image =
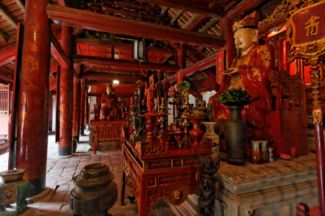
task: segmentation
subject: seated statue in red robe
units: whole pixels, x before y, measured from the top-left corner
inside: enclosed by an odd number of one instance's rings
[[[273,71],[274,60],[272,47],[268,45],[260,45],[257,43],[258,39],[257,20],[256,14],[255,12],[234,23],[233,27],[236,49],[240,55],[234,60],[230,68],[229,67],[225,74],[231,80],[228,88],[243,89],[247,91],[253,101],[249,105],[245,106],[242,112],[242,119],[247,122],[250,128],[250,139],[253,140],[262,139],[266,140],[270,139],[267,127],[266,118],[267,114],[271,111],[271,90],[269,80],[268,78]],[[230,114],[228,110],[224,111],[225,107],[217,103],[219,102],[214,102],[212,97],[211,103],[212,105],[212,112],[218,116],[212,119],[216,121],[223,119]],[[217,92],[217,96],[213,97],[216,99],[227,87],[226,87]]]
[[[103,120],[116,120],[117,116],[117,105],[118,101],[116,96],[113,90],[112,86],[113,85],[109,83],[106,88],[106,93],[102,95],[101,101],[100,112],[100,119]]]

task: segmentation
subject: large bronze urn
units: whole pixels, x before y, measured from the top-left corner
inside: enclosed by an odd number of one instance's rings
[[[71,192],[70,207],[72,208],[74,215],[93,216],[98,216],[107,215],[107,210],[113,206],[117,199],[117,186],[115,182],[112,181],[114,177],[108,166],[102,163],[94,163],[88,165],[84,167],[78,175],[73,178],[73,180],[76,186]]]

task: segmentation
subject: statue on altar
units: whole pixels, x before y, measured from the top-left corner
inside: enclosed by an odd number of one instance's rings
[[[131,110],[132,114],[131,115],[134,129],[137,136],[141,136],[142,135],[145,128],[144,123],[144,119],[143,115],[146,109],[145,110],[146,102],[144,93],[145,91],[145,87],[144,83],[140,80],[137,80],[136,83],[137,89],[134,95],[134,103]]]
[[[246,121],[250,128],[250,140],[269,140],[270,138],[267,128],[266,117],[272,108],[271,103],[271,90],[269,81],[269,77],[273,71],[274,60],[273,55],[273,48],[269,45],[258,45],[258,31],[257,27],[258,21],[256,12],[255,11],[241,20],[234,22],[233,26],[235,45],[239,55],[234,60],[230,68],[225,72],[225,76],[229,76],[230,80],[229,88],[246,90],[252,99],[251,103],[245,106],[242,112],[242,117],[244,121]],[[223,109],[219,109],[217,114],[220,116],[224,115],[226,116],[228,112],[220,113]]]
[[[117,105],[118,101],[113,89],[111,83],[109,83],[106,88],[106,92],[102,95],[101,101],[100,112],[100,119],[103,120],[116,120],[117,118]]]
[[[155,84],[154,75],[151,75],[149,78],[149,85],[150,86],[146,85],[145,90],[146,103],[147,113],[154,113],[155,104],[154,103],[154,98]]]

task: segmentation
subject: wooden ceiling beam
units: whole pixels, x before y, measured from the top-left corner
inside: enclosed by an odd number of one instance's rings
[[[7,83],[13,83],[13,78],[11,78],[2,74],[0,74],[0,82],[3,81]]]
[[[92,53],[96,52],[97,47],[99,51],[105,49],[111,50],[113,49],[114,51],[118,50],[118,52],[123,53],[128,55],[132,58],[133,49],[133,45],[128,43],[116,43],[104,42],[98,39],[77,39],[76,41],[76,45],[77,49],[81,47],[82,46],[91,46],[92,48]],[[164,48],[157,48],[148,46],[145,50],[146,50],[147,60],[149,62],[162,63],[166,61],[168,59],[176,53],[173,50]],[[80,51],[78,51],[78,55],[85,55]],[[158,58],[164,60],[160,61],[157,61]],[[133,60],[131,59],[123,59],[126,60]]]
[[[223,11],[219,11],[219,13],[216,9],[212,9],[208,7],[201,4],[200,4],[199,0],[197,3],[192,3],[191,1],[185,0],[140,0],[143,2],[147,2],[152,4],[156,4],[179,9],[196,13],[200,14],[207,15],[215,17],[220,18],[224,16],[224,12]]]
[[[1,5],[0,8],[0,16],[4,19],[11,25],[16,29],[17,29],[17,22],[15,21],[14,20],[5,10]]]
[[[247,11],[249,11],[261,4],[264,1],[262,0],[244,0],[246,1],[241,1],[236,7],[227,12],[227,14],[225,16],[231,20],[233,20],[237,17],[239,17],[244,13]]]
[[[86,73],[84,73],[79,77],[84,78],[89,80],[106,81],[112,81],[116,79],[117,79],[122,83],[135,83],[136,80],[145,80],[145,78],[146,77],[137,75],[137,76],[128,75],[124,75],[108,73],[94,72],[90,71]]]
[[[16,53],[16,44],[13,44],[4,48],[0,49],[0,66],[5,65],[11,62],[15,59]]]
[[[68,68],[71,66],[71,62],[70,60],[63,50],[59,42],[53,32],[50,32],[51,46],[51,50],[52,56],[56,59],[59,64]]]
[[[130,61],[122,61],[112,60],[101,58],[86,57],[82,56],[77,56],[79,57],[74,57],[73,61],[74,63],[78,63],[89,66],[94,66],[94,68],[100,68],[108,70],[113,70],[117,71],[121,70],[125,71],[126,70],[134,71],[153,70],[159,70],[165,72],[176,72],[179,68],[178,66],[170,65],[166,65],[150,63],[138,63]]]
[[[102,11],[105,11],[105,13],[112,14],[123,15],[121,16],[128,17],[132,17],[133,19],[137,19],[141,18],[145,20],[149,20],[161,23],[162,22],[163,22],[160,16],[153,16],[143,13],[139,13],[136,11],[128,10],[118,9],[107,6],[103,6],[102,9]]]
[[[181,78],[188,76],[189,76],[194,73],[200,71],[204,70],[215,65],[216,65],[216,54],[214,54],[186,68],[182,69],[178,71],[177,72]]]
[[[70,26],[79,27],[91,30],[112,33],[140,37],[157,40],[171,41],[193,45],[204,46],[219,48],[223,46],[225,42],[222,38],[210,35],[178,29],[170,27],[149,23],[106,15],[93,12],[53,5],[49,4],[47,8],[48,15],[50,19],[61,21]]]

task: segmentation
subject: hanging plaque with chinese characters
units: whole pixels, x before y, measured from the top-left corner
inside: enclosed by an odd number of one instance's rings
[[[290,24],[291,30],[289,35],[294,54],[296,57],[309,58],[317,58],[325,54],[325,1],[321,1],[321,2],[299,9],[292,14],[290,18]]]

